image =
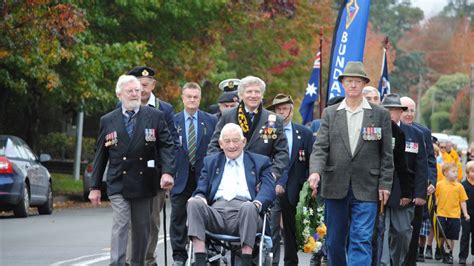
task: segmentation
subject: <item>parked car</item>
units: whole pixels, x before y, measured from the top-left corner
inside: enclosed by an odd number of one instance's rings
[[[87,166],[84,172],[83,179],[83,196],[85,201],[89,201],[89,199],[88,198],[91,184],[91,180],[93,169],[93,164],[92,162],[87,165]],[[106,188],[106,176],[108,165],[107,163],[107,166],[105,170],[103,175],[102,184],[101,188],[102,198],[106,198],[107,189]]]
[[[448,135],[444,133],[432,133],[432,136],[437,138],[438,142],[441,142],[450,140],[449,135]]]
[[[450,135],[449,137],[452,143],[456,145],[457,149],[457,151],[461,153],[462,154],[466,154],[468,150],[469,146],[466,138],[456,135]]]
[[[30,207],[37,207],[39,214],[51,214],[53,211],[53,202],[52,179],[50,173],[41,163],[50,160],[51,156],[47,154],[41,154],[39,159],[27,144],[21,139],[17,137],[9,135],[0,135],[0,210],[13,210],[15,217],[28,217]]]

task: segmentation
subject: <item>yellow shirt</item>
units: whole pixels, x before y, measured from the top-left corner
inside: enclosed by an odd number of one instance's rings
[[[442,217],[453,218],[460,218],[461,212],[461,208],[460,204],[468,199],[467,195],[463,186],[458,181],[450,182],[446,180],[442,180],[436,184],[436,192],[435,192],[437,204],[437,215]]]
[[[454,163],[457,165],[458,171],[458,179],[460,182],[463,178],[462,165],[459,160],[459,157],[456,151],[452,150],[451,151],[450,153],[445,152],[441,152],[441,156],[443,164],[444,163]],[[438,173],[440,172],[438,169]]]
[[[437,183],[443,180],[445,180],[445,177],[442,171],[442,164],[438,163],[436,164],[437,170]]]

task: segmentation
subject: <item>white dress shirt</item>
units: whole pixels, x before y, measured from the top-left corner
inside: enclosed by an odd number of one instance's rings
[[[226,159],[225,168],[224,166],[223,175],[220,184],[215,195],[214,201],[220,198],[224,198],[225,200],[229,201],[238,196],[246,199],[251,200],[250,192],[249,192],[245,174],[245,170],[243,157],[244,153],[242,152],[240,156],[234,160]]]

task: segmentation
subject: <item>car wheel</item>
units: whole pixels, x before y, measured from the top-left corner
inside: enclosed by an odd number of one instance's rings
[[[39,206],[38,205],[38,210],[39,214],[43,215],[47,215],[52,214],[53,210],[53,194],[51,186],[51,182],[48,187],[47,200],[43,205]]]
[[[27,183],[24,184],[24,189],[23,193],[22,198],[18,204],[14,207],[13,211],[15,216],[18,217],[27,217],[29,213],[30,201],[30,195],[29,188]]]

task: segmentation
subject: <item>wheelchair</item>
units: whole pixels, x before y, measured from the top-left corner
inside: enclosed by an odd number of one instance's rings
[[[237,257],[239,257],[241,248],[240,243],[240,237],[236,236],[212,233],[206,230],[206,242],[208,258],[207,259],[208,264],[213,265],[220,265],[221,261],[225,265],[239,265]],[[253,253],[253,265],[264,266],[271,266],[273,258],[272,247],[272,239],[269,235],[269,230],[267,230],[267,221],[269,218],[269,210],[265,212],[263,221],[262,232],[257,233]],[[187,266],[193,265],[194,259],[194,255],[192,241],[189,241]]]

